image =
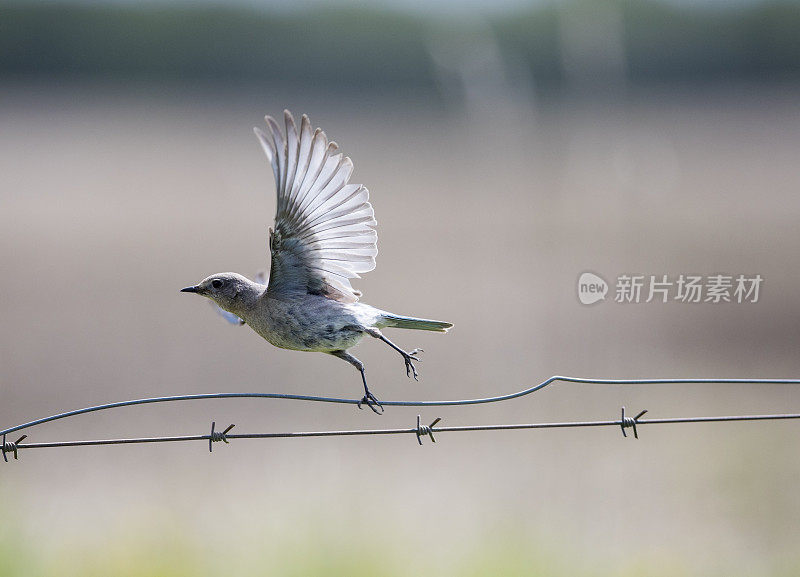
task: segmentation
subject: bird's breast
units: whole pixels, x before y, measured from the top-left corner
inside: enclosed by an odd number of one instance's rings
[[[295,350],[327,352],[347,349],[358,343],[363,336],[363,327],[356,316],[339,302],[312,295],[298,295],[293,297],[272,298],[268,296],[262,299],[252,317],[244,319],[258,334],[277,347]]]

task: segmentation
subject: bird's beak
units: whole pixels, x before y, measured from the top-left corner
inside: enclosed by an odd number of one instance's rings
[[[180,292],[193,293],[197,293],[201,292],[199,286],[192,286],[181,289]]]

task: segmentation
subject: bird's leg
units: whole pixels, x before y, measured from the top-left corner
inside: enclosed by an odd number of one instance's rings
[[[383,407],[375,396],[369,391],[365,375],[365,369],[364,365],[360,360],[346,352],[345,350],[339,350],[337,351],[332,351],[330,354],[348,362],[357,368],[361,375],[364,387],[365,393],[364,397],[358,402],[358,408],[362,410],[362,404],[366,404],[371,410],[377,414],[382,414],[384,410]]]
[[[413,363],[414,361],[421,362],[421,360],[418,356],[418,354],[425,351],[416,348],[409,352],[404,351],[387,338],[376,328],[366,328],[365,332],[371,336],[380,339],[402,355],[409,378],[413,375],[414,380],[418,380],[418,373]]]

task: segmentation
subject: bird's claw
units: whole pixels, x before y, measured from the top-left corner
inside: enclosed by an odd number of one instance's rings
[[[359,409],[363,409],[362,404],[366,404],[373,412],[379,415],[382,415],[384,411],[383,407],[376,397],[370,392],[366,390],[364,397],[358,401],[357,405]]]
[[[411,352],[403,354],[407,375],[410,379],[413,375],[414,380],[418,380],[418,373],[412,361],[421,362],[422,359],[419,358],[419,353],[424,352],[423,349],[419,349],[415,348]]]

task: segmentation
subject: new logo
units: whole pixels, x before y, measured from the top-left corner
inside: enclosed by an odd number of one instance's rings
[[[585,272],[580,275],[577,288],[579,301],[583,304],[589,305],[605,299],[608,289],[608,285],[604,279],[593,273],[589,272]]]

